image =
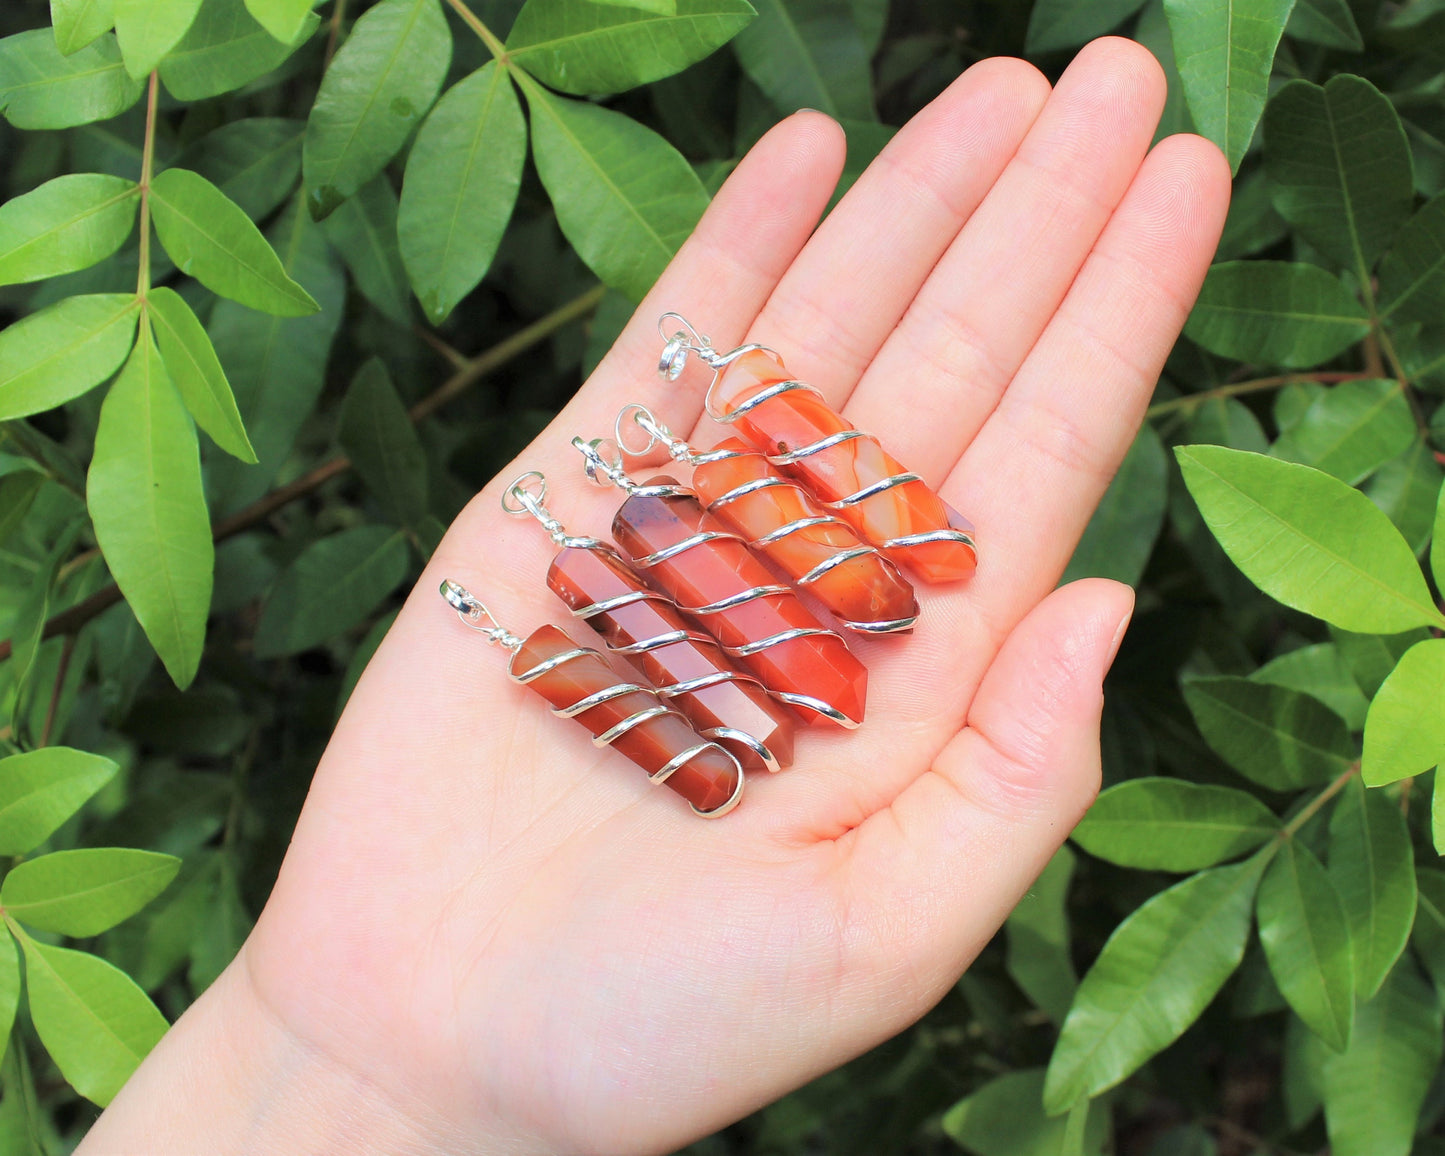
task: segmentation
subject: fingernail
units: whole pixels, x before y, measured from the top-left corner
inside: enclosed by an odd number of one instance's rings
[[[1103,668],[1103,673],[1107,674],[1113,663],[1131,622],[1134,607],[1132,603],[1119,622],[1109,646]]]

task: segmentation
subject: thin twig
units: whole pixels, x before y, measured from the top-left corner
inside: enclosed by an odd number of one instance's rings
[[[1273,389],[1295,383],[1309,383],[1328,384],[1374,377],[1379,375],[1361,371],[1328,371],[1324,372],[1283,374],[1228,384],[1155,404],[1148,409],[1147,416],[1151,418],[1175,411],[1193,409],[1212,399],[1230,397]]]
[[[137,296],[145,300],[151,286],[150,249],[150,200],[154,163],[154,150],[158,104],[158,71],[153,70],[149,78],[146,118],[140,181],[139,185],[141,200],[139,211],[139,244],[137,286]]]
[[[59,702],[77,641],[77,636],[71,635],[66,638],[59,661],[50,699],[41,733],[39,746],[44,747],[49,745]]]
[[[503,44],[462,0],[447,0],[448,4],[479,37],[498,60],[505,63],[506,52]]]
[[[338,45],[340,31],[344,21],[347,4],[347,0],[336,0],[330,20],[327,43],[324,54],[323,71],[329,66]]]

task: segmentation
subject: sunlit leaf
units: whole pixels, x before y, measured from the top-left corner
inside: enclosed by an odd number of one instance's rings
[[[179,42],[189,29],[201,7],[202,0],[114,0],[116,35],[130,76],[139,79],[146,77]]]
[[[1417,643],[1403,656],[1393,672],[1385,680],[1370,705],[1364,731],[1362,774],[1367,785],[1378,786],[1423,773],[1445,762],[1445,643],[1445,639],[1436,638]]]
[[[19,855],[28,853],[45,840],[116,774],[118,767],[114,761],[99,755],[55,745],[0,760],[0,855]]]
[[[1343,382],[1322,393],[1271,449],[1273,456],[1318,468],[1354,486],[1390,460],[1402,454],[1416,437],[1417,427],[1401,383],[1390,378]]]
[[[88,391],[109,377],[124,361],[134,341],[140,304],[133,294],[99,294],[69,298],[0,330],[0,421],[46,411]]]
[[[61,129],[103,120],[119,115],[138,101],[145,87],[126,72],[114,35],[107,33],[70,55],[62,56],[50,29],[37,29],[0,39],[0,109],[11,124],[22,129]]]
[[[86,46],[114,26],[114,0],[50,0],[50,10],[57,48],[63,54],[68,55]]]
[[[238,89],[280,67],[319,24],[319,18],[307,8],[306,19],[296,37],[282,44],[250,16],[241,0],[207,0],[187,33],[160,63],[160,75],[168,91],[179,100],[201,100]]]
[[[0,205],[0,284],[34,281],[90,267],[116,251],[133,231],[140,193],[134,182],[100,174],[73,174],[55,178],[33,191]]]
[[[1073,840],[1091,854],[1117,864],[1138,869],[1183,872],[1195,871],[1250,852],[1273,837],[1281,828],[1278,818],[1254,796],[1234,788],[1195,784],[1183,780],[1151,777],[1125,781],[1103,791],[1072,834]]]
[[[126,848],[86,848],[53,852],[18,864],[5,877],[0,898],[8,914],[28,926],[74,937],[93,936],[132,916],[166,888],[177,872],[181,861],[173,856]]]

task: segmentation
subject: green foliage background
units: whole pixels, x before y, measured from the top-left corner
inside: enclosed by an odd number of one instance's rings
[[[704,1153],[972,1152],[977,1156],[1172,1156],[1263,1152],[1385,1156],[1445,1153],[1441,1025],[1445,970],[1445,798],[1430,799],[1445,744],[1445,506],[1445,2],[1426,0],[525,0],[155,0],[22,0],[0,10],[0,639],[0,906],[1,1154],[67,1152],[162,1032],[231,959],[268,894],[316,761],[348,692],[449,518],[574,391],[751,141],[800,106],[835,114],[849,132],[848,181],[911,115],[977,58],[1022,53],[1055,75],[1078,45],[1110,30],[1137,38],[1160,58],[1171,83],[1161,134],[1195,128],[1220,143],[1238,174],[1221,250],[1141,432],[1069,569],[1136,583],[1140,609],[1106,689],[1105,794],[955,992],[913,1030],[691,1150]]]

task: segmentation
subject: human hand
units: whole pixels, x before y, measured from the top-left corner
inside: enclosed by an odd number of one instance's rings
[[[779,124],[747,156],[596,372],[552,425],[455,522],[354,693],[319,767],[276,888],[241,956],[150,1057],[93,1130],[83,1151],[191,1151],[199,1136],[216,1151],[664,1152],[719,1127],[898,1031],[933,1006],[992,935],[1095,795],[1101,684],[1133,605],[1128,588],[1096,579],[1053,590],[1088,519],[1129,444],[1219,238],[1230,173],[1212,144],[1178,135],[1147,151],[1165,94],[1161,71],[1142,47],[1112,38],[1086,47],[1053,90],[1029,64],[1002,58],[978,63],[905,127],[814,234],[843,162],[843,134],[826,116],[803,112]],[[435,593],[444,576],[470,587],[517,634],[566,618],[542,582],[553,549],[536,527],[506,519],[497,499],[514,473],[540,468],[552,482],[551,508],[575,534],[602,531],[619,497],[585,487],[569,437],[604,434],[624,402],[642,401],[679,432],[697,424],[703,393],[656,380],[657,316],[671,308],[697,321],[721,347],[762,340],[976,524],[981,561],[971,581],[918,589],[923,610],[914,636],[856,642],[870,675],[869,718],[859,731],[800,730],[795,766],[777,776],[753,776],[739,810],[709,823],[506,678],[504,655],[461,626]],[[693,438],[705,446],[720,435],[704,421]]]

